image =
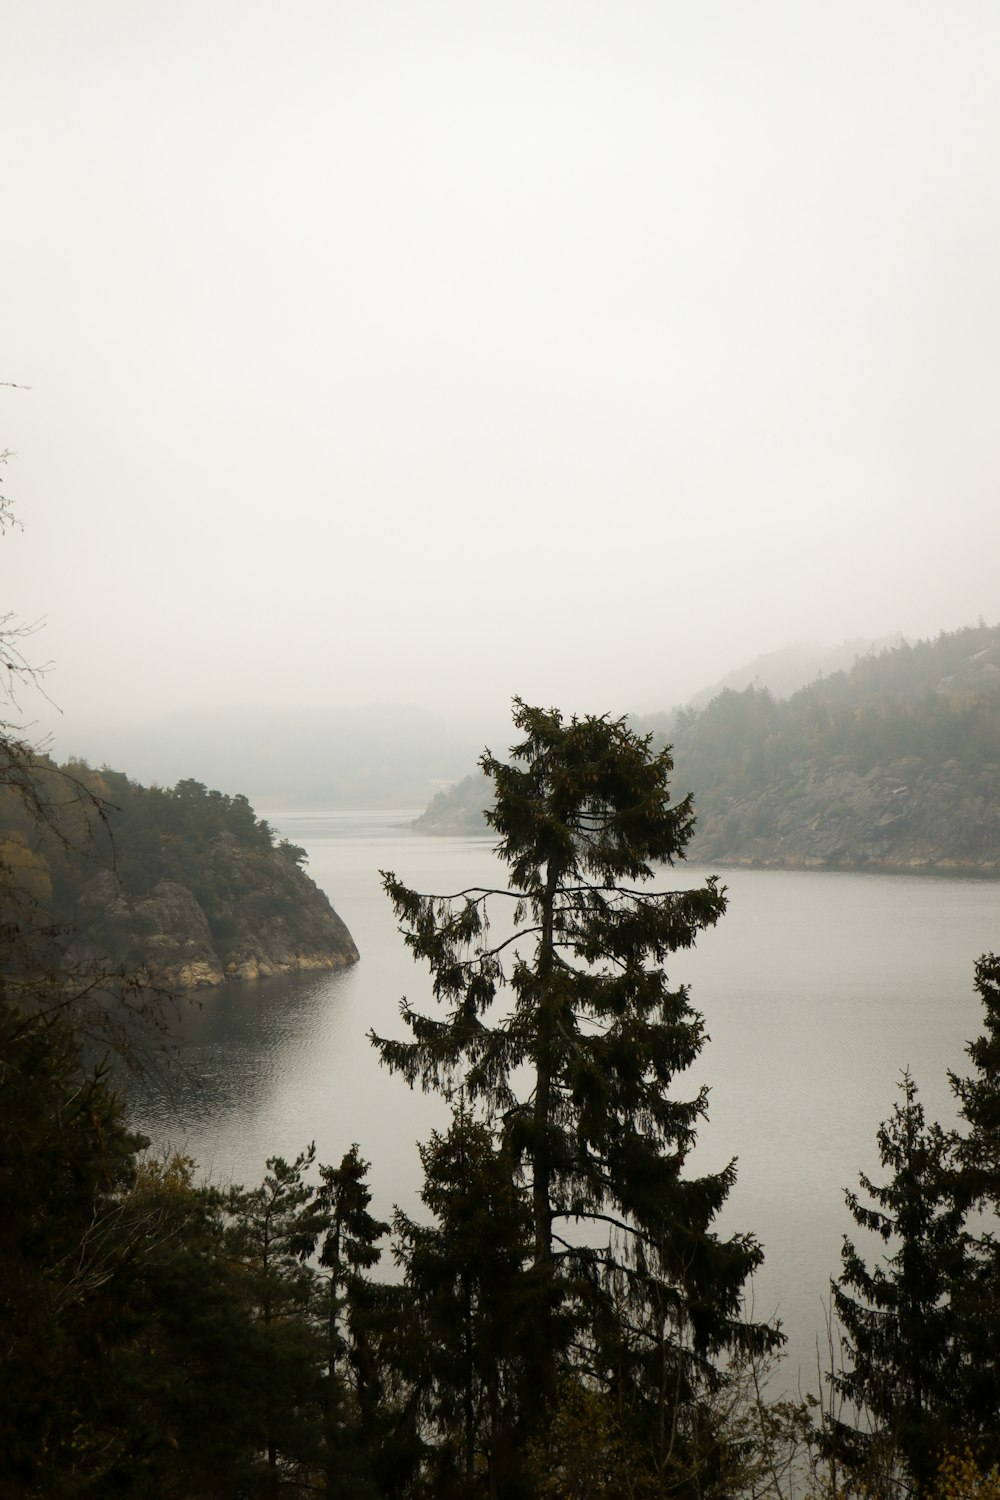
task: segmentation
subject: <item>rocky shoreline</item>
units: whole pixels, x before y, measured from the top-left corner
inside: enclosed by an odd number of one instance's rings
[[[911,757],[876,766],[864,774],[845,766],[809,769],[789,785],[775,785],[757,793],[713,803],[696,801],[697,823],[689,854],[694,861],[756,868],[837,869],[860,871],[1000,875],[1000,767],[986,764],[971,768],[954,761],[935,766]]]
[[[300,971],[334,971],[357,963],[360,954],[348,929],[314,882],[299,869],[277,866],[273,856],[236,858],[238,875],[228,901],[209,915],[189,888],[173,880],[162,880],[141,896],[122,891],[111,872],[103,871],[89,882],[80,898],[78,923],[70,955],[76,961],[105,956],[147,976],[151,985],[184,992]]]

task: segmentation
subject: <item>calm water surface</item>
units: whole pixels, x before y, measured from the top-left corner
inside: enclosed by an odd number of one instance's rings
[[[964,1067],[964,1042],[978,1032],[982,1014],[970,981],[975,957],[1000,945],[1000,884],[953,878],[736,871],[723,874],[731,896],[728,913],[693,952],[675,956],[670,978],[688,983],[711,1037],[696,1068],[680,1082],[684,1093],[704,1081],[711,1085],[710,1117],[701,1130],[692,1170],[714,1170],[736,1155],[740,1174],[720,1227],[729,1232],[751,1230],[763,1241],[767,1258],[753,1288],[757,1316],[779,1315],[789,1336],[786,1383],[815,1383],[815,1341],[824,1323],[829,1276],[837,1271],[841,1235],[852,1226],[842,1196],[861,1169],[879,1176],[874,1131],[894,1105],[900,1068],[911,1067],[930,1116],[951,1118],[946,1069]],[[395,1202],[413,1211],[420,1180],[416,1143],[447,1119],[440,1100],[414,1093],[378,1066],[366,1033],[402,1034],[398,1011],[403,994],[419,1007],[431,1005],[428,975],[414,965],[398,933],[377,872],[389,868],[418,890],[443,894],[499,880],[490,838],[433,839],[408,830],[405,812],[268,815],[270,823],[309,852],[309,873],[328,894],[355,937],[362,961],[348,972],[278,979],[203,993],[185,1013],[180,1036],[183,1070],[136,1093],[135,1119],[157,1142],[187,1149],[215,1181],[258,1181],[268,1154],[292,1155],[314,1139],[322,1161],[335,1161],[354,1140],[371,1161],[375,1208],[386,1217]],[[674,885],[697,883],[707,872],[690,865],[670,874]]]

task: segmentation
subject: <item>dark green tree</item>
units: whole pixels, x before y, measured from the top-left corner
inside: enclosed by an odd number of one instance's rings
[[[560,1318],[574,1311],[578,1326],[576,1358],[608,1382],[616,1379],[619,1337],[602,1352],[593,1339],[612,1318],[608,1275],[620,1270],[626,1301],[641,1319],[656,1286],[672,1339],[687,1350],[688,1374],[710,1377],[712,1355],[727,1347],[772,1342],[776,1335],[741,1320],[742,1289],[762,1255],[751,1236],[721,1241],[711,1227],[733,1183],[734,1168],[696,1179],[684,1173],[707,1102],[707,1089],[679,1099],[674,1082],[701,1052],[705,1030],[684,986],[672,987],[662,965],[723,915],[726,897],[714,878],[690,889],[661,888],[654,883],[683,854],[695,825],[690,799],[669,800],[670,757],[618,720],[592,716],[570,719],[515,701],[514,724],[523,736],[506,764],[487,751],[480,761],[497,794],[488,818],[499,837],[497,853],[507,869],[507,885],[446,895],[418,894],[389,872],[383,878],[411,951],[429,964],[443,1016],[427,1016],[402,1003],[410,1041],[372,1037],[384,1062],[414,1084],[453,1095],[459,1087],[493,1128],[526,1191],[531,1215],[531,1261],[538,1304],[535,1351],[525,1378],[526,1400],[536,1413],[555,1399],[560,1361],[572,1357]],[[496,937],[490,925],[502,905],[508,908]]]
[[[123,1273],[132,1235],[121,1204],[133,1177],[135,1149],[143,1142],[127,1130],[121,1105],[112,1095],[104,1069],[88,1073],[80,1059],[80,1046],[65,1019],[15,1007],[0,995],[0,1312],[0,1490],[7,1494],[61,1493],[75,1474],[80,1484],[94,1483],[118,1460],[118,1442],[101,1431],[100,1413],[108,1382],[104,1353],[120,1341],[125,1315]]]
[[[103,1419],[105,1431],[115,1425],[126,1436],[119,1480],[125,1493],[148,1493],[164,1499],[267,1494],[271,1475],[261,1460],[260,1437],[267,1416],[268,1394],[259,1381],[244,1376],[265,1366],[270,1353],[270,1331],[256,1318],[244,1266],[228,1256],[220,1193],[195,1181],[195,1163],[177,1156],[164,1160],[141,1160],[125,1207],[145,1228],[131,1247],[126,1282],[128,1314],[119,1347],[105,1352],[113,1395],[104,1402]]]
[[[967,1135],[957,1146],[961,1168],[959,1192],[967,1206],[991,1206],[995,1212],[1000,1212],[1000,958],[990,952],[980,957],[975,966],[974,983],[985,1009],[985,1027],[982,1035],[968,1044],[966,1049],[975,1069],[973,1076],[963,1078],[953,1073],[949,1077],[962,1114],[969,1127]]]
[[[423,1470],[428,1493],[445,1498],[520,1494],[522,1399],[527,1334],[533,1314],[531,1277],[522,1273],[530,1249],[530,1217],[513,1180],[510,1164],[497,1149],[492,1132],[459,1104],[449,1130],[419,1149],[425,1175],[421,1198],[434,1216],[434,1223],[418,1223],[398,1209],[394,1217],[395,1257],[404,1270],[408,1312],[404,1334],[395,1345],[397,1361],[417,1396],[426,1440]]]
[[[1000,1243],[995,1230],[1000,1209],[1000,958],[989,952],[976,961],[974,983],[985,1009],[984,1032],[966,1047],[975,1070],[971,1077],[950,1076],[960,1113],[968,1128],[956,1141],[957,1168],[955,1190],[958,1206],[969,1213],[971,1253],[962,1284],[954,1300],[954,1313],[964,1354],[960,1374],[966,1435],[985,1469],[1000,1461]]]
[[[284,1480],[294,1481],[320,1468],[323,1451],[323,1409],[322,1372],[327,1343],[317,1320],[318,1273],[311,1260],[328,1219],[317,1195],[317,1185],[305,1179],[316,1158],[312,1144],[291,1163],[280,1157],[268,1158],[263,1183],[252,1189],[232,1187],[226,1197],[227,1245],[230,1256],[242,1269],[252,1316],[263,1332],[257,1366],[241,1371],[241,1379],[263,1420],[257,1446],[266,1454],[269,1492],[277,1494]]]
[[[381,1259],[379,1240],[389,1232],[389,1224],[374,1217],[369,1210],[371,1195],[367,1182],[368,1165],[355,1142],[344,1155],[338,1167],[321,1166],[317,1203],[325,1215],[325,1231],[319,1260],[325,1274],[319,1299],[326,1338],[326,1367],[324,1413],[325,1482],[328,1496],[363,1497],[375,1495],[372,1456],[381,1439],[380,1425],[384,1393],[379,1363],[372,1335],[374,1293],[366,1273]]]
[[[860,1184],[870,1202],[849,1191],[845,1198],[856,1223],[890,1247],[880,1262],[870,1267],[847,1236],[842,1247],[842,1275],[832,1286],[834,1309],[843,1331],[844,1367],[832,1377],[836,1388],[867,1420],[856,1425],[836,1424],[831,1434],[834,1447],[856,1472],[896,1454],[915,1487],[923,1489],[935,1475],[940,1459],[968,1438],[968,1416],[963,1398],[965,1356],[957,1313],[971,1265],[964,1210],[955,1198],[955,1135],[926,1120],[914,1081],[907,1070],[900,1083],[902,1098],[877,1134],[880,1162],[890,1175],[881,1185],[861,1173]]]

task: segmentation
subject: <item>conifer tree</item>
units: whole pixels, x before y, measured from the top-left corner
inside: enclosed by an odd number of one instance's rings
[[[496,1131],[525,1191],[531,1215],[530,1261],[540,1308],[526,1389],[537,1411],[555,1399],[560,1360],[583,1363],[610,1383],[618,1378],[619,1335],[602,1351],[594,1341],[613,1318],[608,1276],[618,1271],[633,1313],[642,1320],[654,1293],[663,1312],[662,1342],[674,1338],[687,1349],[688,1393],[720,1348],[773,1342],[775,1335],[741,1321],[741,1294],[762,1253],[749,1235],[721,1242],[711,1227],[734,1181],[733,1167],[697,1179],[684,1174],[700,1118],[706,1113],[707,1089],[678,1098],[674,1081],[697,1057],[705,1039],[702,1019],[690,1004],[686,986],[670,986],[663,964],[721,917],[727,900],[716,880],[678,890],[657,884],[685,850],[695,826],[691,799],[669,800],[670,757],[618,720],[590,716],[570,719],[515,701],[514,724],[523,736],[506,764],[487,751],[480,763],[495,787],[496,803],[487,816],[499,838],[497,853],[507,869],[507,884],[444,895],[416,893],[390,872],[383,876],[409,948],[429,964],[443,1016],[427,1016],[402,1003],[410,1041],[372,1037],[385,1063],[412,1084],[454,1095],[458,1088]],[[576,1313],[575,1353],[559,1318]],[[496,938],[491,927],[501,905],[508,908]]]
[[[841,1277],[832,1286],[835,1311],[843,1329],[847,1366],[833,1377],[835,1387],[870,1421],[870,1428],[837,1424],[832,1435],[834,1445],[853,1468],[861,1470],[877,1456],[897,1455],[919,1488],[932,1480],[942,1456],[968,1437],[968,1417],[963,1398],[964,1350],[955,1308],[971,1266],[964,1211],[953,1195],[955,1135],[926,1120],[913,1078],[906,1070],[900,1084],[903,1099],[877,1133],[880,1162],[891,1174],[883,1185],[861,1174],[860,1182],[870,1204],[851,1191],[845,1197],[856,1224],[879,1237],[891,1251],[871,1268],[848,1237],[843,1241]]]
[[[959,1192],[969,1206],[989,1205],[1000,1214],[1000,958],[990,952],[980,957],[975,964],[974,983],[985,1009],[985,1029],[980,1037],[969,1043],[966,1050],[976,1070],[973,1076],[964,1079],[953,1073],[950,1077],[953,1091],[958,1099],[961,1114],[970,1128],[958,1148],[961,1171]]]
[[[123,1274],[134,1248],[129,1220],[121,1205],[133,1179],[135,1150],[145,1142],[127,1130],[121,1105],[109,1088],[106,1069],[88,1072],[81,1062],[79,1042],[62,1016],[10,1005],[0,980],[0,1318],[0,1494],[58,1493],[61,1484],[97,1485],[119,1458],[119,1444],[102,1425],[103,1406],[109,1387],[107,1364],[101,1354],[121,1342],[128,1319]]]
[[[305,1179],[316,1158],[312,1144],[291,1163],[280,1157],[268,1158],[264,1180],[253,1190],[234,1185],[224,1201],[229,1221],[226,1237],[229,1254],[244,1268],[247,1297],[263,1335],[258,1367],[243,1372],[243,1381],[262,1416],[259,1447],[264,1451],[271,1485],[276,1491],[282,1473],[303,1464],[308,1470],[319,1465],[322,1450],[321,1389],[324,1341],[315,1321],[317,1272],[310,1262],[326,1220],[315,1185]]]
[[[960,1374],[966,1436],[975,1446],[977,1457],[985,1469],[1000,1461],[1000,1246],[995,1229],[1000,1209],[1000,956],[987,952],[975,964],[974,984],[986,1010],[984,1032],[966,1047],[976,1072],[965,1079],[953,1073],[949,1077],[968,1131],[957,1138],[955,1192],[959,1207],[970,1215],[971,1252],[961,1287],[955,1298],[954,1313],[964,1354]]]
[[[376,1493],[370,1478],[370,1456],[377,1439],[383,1388],[370,1334],[372,1290],[365,1274],[382,1257],[378,1242],[389,1230],[389,1224],[375,1218],[369,1211],[371,1195],[366,1179],[369,1166],[354,1143],[336,1167],[319,1166],[322,1184],[316,1199],[325,1216],[326,1227],[319,1262],[326,1273],[322,1301],[326,1340],[326,1364],[324,1424],[326,1491],[328,1496],[367,1497]]]
[[[434,1214],[434,1224],[418,1223],[397,1208],[394,1220],[396,1258],[404,1271],[408,1310],[406,1335],[397,1342],[397,1357],[417,1394],[427,1437],[424,1466],[432,1492],[441,1497],[477,1494],[476,1475],[482,1476],[486,1494],[512,1494],[518,1477],[525,1336],[532,1314],[530,1281],[521,1271],[530,1247],[530,1221],[507,1162],[497,1150],[491,1131],[459,1104],[447,1134],[436,1133],[420,1151],[424,1171],[423,1202]]]

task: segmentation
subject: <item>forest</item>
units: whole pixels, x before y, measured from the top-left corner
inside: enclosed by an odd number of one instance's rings
[[[900,645],[857,659],[852,667],[821,678],[783,699],[758,684],[722,691],[703,707],[629,718],[634,728],[671,747],[676,784],[694,792],[698,823],[688,853],[696,862],[767,867],[961,871],[994,874],[1000,865],[1000,628],[982,623],[923,641]],[[417,824],[428,832],[479,828],[492,791],[478,772],[437,796]]]
[[[31,752],[21,769],[8,757],[7,777],[0,787],[0,857],[35,902],[48,928],[62,934],[61,957],[144,974],[149,983],[181,991],[298,968],[333,968],[354,962],[358,955],[351,936],[325,896],[303,870],[305,851],[276,836],[243,795],[229,796],[189,778],[172,787],[145,786],[106,766],[97,771],[78,759],[60,766],[48,756]]]
[[[983,954],[973,975],[984,1008],[983,1033],[969,1045],[969,1075],[953,1078],[955,1121],[929,1122],[908,1074],[879,1134],[880,1179],[862,1178],[848,1200],[858,1231],[830,1293],[838,1339],[820,1396],[776,1399],[767,1386],[781,1353],[781,1329],[755,1320],[746,1303],[748,1280],[764,1254],[751,1229],[722,1238],[715,1223],[735,1181],[735,1167],[698,1177],[690,1163],[708,1091],[684,1089],[684,1075],[704,1045],[704,1024],[686,989],[669,985],[669,958],[725,916],[725,890],[714,877],[680,892],[659,883],[692,841],[695,810],[690,796],[674,800],[672,755],[620,719],[563,716],[518,702],[510,757],[483,756],[482,771],[495,792],[488,817],[508,880],[497,888],[418,893],[392,871],[382,877],[407,947],[433,977],[434,1011],[403,1010],[404,1039],[372,1036],[374,1057],[411,1087],[435,1090],[451,1104],[451,1124],[422,1145],[422,1215],[375,1219],[362,1142],[324,1163],[307,1141],[294,1160],[271,1157],[261,1183],[213,1188],[185,1156],[158,1156],[130,1127],[116,1069],[150,1062],[139,1023],[155,1025],[161,996],[122,963],[113,969],[77,948],[51,912],[35,851],[76,848],[106,838],[110,795],[128,799],[129,785],[50,765],[9,733],[0,737],[2,797],[19,805],[24,839],[1,853],[0,1166],[5,1213],[0,1224],[0,1490],[5,1496],[348,1497],[595,1497],[994,1496],[1000,1493],[1000,1246],[1000,959]],[[175,859],[196,863],[219,831],[264,844],[271,837],[244,803],[183,784],[167,797],[178,828]],[[181,847],[195,807],[192,853]]]

